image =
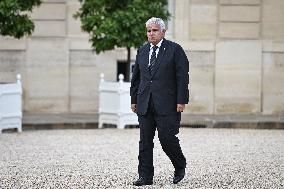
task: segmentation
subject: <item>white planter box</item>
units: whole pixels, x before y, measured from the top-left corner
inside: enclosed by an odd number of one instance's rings
[[[1,134],[3,129],[17,128],[18,132],[22,132],[22,90],[21,77],[18,73],[17,78],[17,83],[0,84],[0,132]]]
[[[138,118],[136,114],[131,111],[130,82],[124,82],[123,80],[124,78],[122,74],[119,75],[119,82],[108,82],[104,81],[104,74],[101,74],[101,79],[99,89],[99,128],[102,128],[104,123],[107,124],[112,124],[117,125],[117,128],[124,129],[126,125],[138,125]]]

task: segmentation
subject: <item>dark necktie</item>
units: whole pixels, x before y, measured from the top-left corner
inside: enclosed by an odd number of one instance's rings
[[[156,59],[156,51],[158,48],[158,46],[154,46],[153,49],[151,56],[150,61],[149,69],[151,74],[153,73],[153,70]]]

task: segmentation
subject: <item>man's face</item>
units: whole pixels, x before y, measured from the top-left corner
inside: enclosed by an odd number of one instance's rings
[[[150,24],[147,28],[147,33],[148,41],[154,45],[156,45],[163,39],[165,35],[165,30],[161,31],[160,26],[157,24]]]

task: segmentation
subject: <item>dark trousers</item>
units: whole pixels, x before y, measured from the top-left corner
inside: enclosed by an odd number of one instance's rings
[[[182,169],[186,167],[186,160],[183,154],[180,146],[178,137],[176,135],[179,131],[181,114],[177,112],[173,114],[167,115],[156,115],[155,110],[154,103],[151,97],[150,98],[148,108],[146,115],[138,115],[139,124],[140,130],[139,153],[138,160],[139,158],[139,163],[138,170],[139,176],[146,177],[144,178],[152,179],[154,175],[153,156],[153,151],[154,145],[153,141],[155,134],[156,127],[158,131],[158,137],[161,144],[163,150],[171,161],[176,171],[177,170]]]

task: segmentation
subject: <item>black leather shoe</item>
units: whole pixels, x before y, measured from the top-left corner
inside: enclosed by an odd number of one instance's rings
[[[138,186],[148,185],[152,185],[153,184],[153,180],[147,179],[143,177],[139,177],[139,179],[133,182],[133,185]]]
[[[179,182],[184,178],[185,174],[185,169],[181,169],[176,171],[175,171],[173,179],[173,184],[177,184]]]

